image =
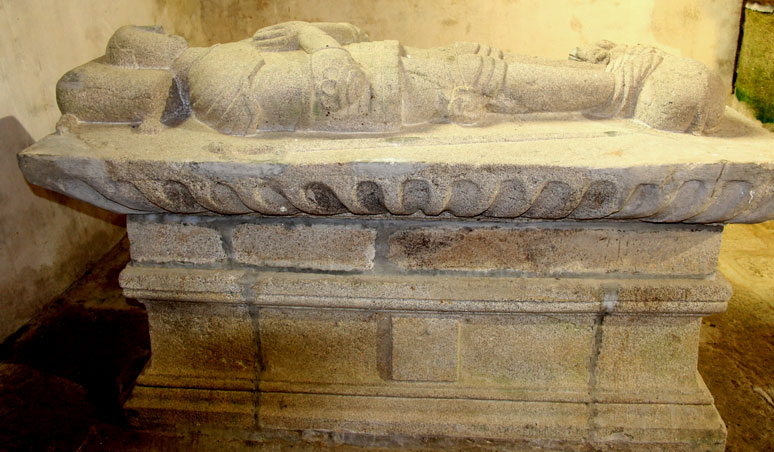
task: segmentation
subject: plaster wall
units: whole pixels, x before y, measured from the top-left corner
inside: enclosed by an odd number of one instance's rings
[[[0,96],[0,341],[25,323],[44,305],[66,288],[87,269],[88,265],[112,247],[124,234],[121,217],[47,191],[29,186],[18,169],[15,154],[34,141],[52,132],[59,117],[54,90],[57,79],[68,70],[102,54],[108,39],[116,28],[126,23],[162,23],[153,0],[106,2],[99,0],[0,0]]]
[[[697,59],[721,72],[730,92],[742,0],[408,0],[157,0],[160,9],[174,18],[177,32],[190,40],[193,45],[206,45],[245,38],[261,27],[288,20],[352,22],[366,31],[372,40],[398,39],[406,45],[428,47],[460,41],[480,42],[496,46],[508,52],[562,59],[576,46],[606,39],[618,42],[654,45],[672,53]]]

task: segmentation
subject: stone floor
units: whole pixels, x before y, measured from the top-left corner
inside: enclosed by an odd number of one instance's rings
[[[153,450],[231,450],[235,444],[204,443],[203,438],[146,437],[126,428],[120,407],[149,354],[147,322],[142,305],[123,297],[117,283],[118,274],[129,259],[128,244],[125,239],[36,318],[0,345],[0,451],[130,451]],[[758,225],[733,225],[726,228],[719,268],[734,286],[734,294],[726,313],[705,318],[702,326],[699,369],[711,391],[729,432],[727,451],[774,451],[774,222]],[[290,447],[281,441],[260,445],[262,449],[283,450]]]
[[[699,370],[715,399],[717,407],[728,428],[727,451],[774,451],[774,221],[756,225],[729,225],[724,232],[719,265],[720,270],[732,284],[734,293],[726,312],[703,319],[699,356]]]

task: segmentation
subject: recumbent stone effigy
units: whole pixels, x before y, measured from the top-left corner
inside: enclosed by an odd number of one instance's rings
[[[547,61],[505,54],[491,47],[472,43],[459,43],[444,48],[418,49],[402,46],[396,41],[369,42],[360,30],[349,24],[288,22],[259,30],[251,39],[207,48],[188,48],[183,38],[163,34],[158,28],[121,27],[111,39],[104,57],[65,74],[56,88],[62,114],[87,122],[138,122],[149,128],[161,122],[172,124],[191,115],[220,132],[232,135],[252,135],[264,131],[294,130],[360,132],[397,132],[404,126],[450,121],[470,125],[481,121],[486,112],[515,115],[530,112],[580,111],[595,117],[633,117],[653,127],[669,130],[699,132],[718,123],[723,113],[723,89],[720,80],[700,63],[666,54],[646,46],[620,46],[604,41],[587,49],[576,49],[571,57],[581,63]]]
[[[333,445],[439,448],[474,447],[521,450],[724,450],[726,430],[696,369],[700,317],[725,310],[731,289],[716,269],[722,224],[774,219],[774,151],[770,134],[724,108],[724,88],[715,75],[700,63],[644,46],[622,46],[605,41],[573,51],[566,63],[506,54],[485,45],[462,43],[431,49],[410,48],[395,41],[370,42],[358,28],[348,24],[289,22],[262,29],[246,41],[190,49],[184,39],[151,27],[121,27],[109,41],[105,56],[66,73],[56,88],[62,116],[55,132],[18,156],[28,181],[128,216],[132,260],[120,277],[126,295],[141,300],[148,309],[152,353],[126,406],[139,429],[202,432],[214,438],[240,438],[253,445],[273,436]]]

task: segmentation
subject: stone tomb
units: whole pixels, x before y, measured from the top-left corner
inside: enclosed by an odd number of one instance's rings
[[[696,369],[700,316],[724,311],[731,289],[716,269],[723,222],[758,222],[772,217],[774,196],[771,137],[728,112],[721,136],[690,136],[656,131],[625,121],[535,121],[471,129],[447,124],[417,133],[342,139],[303,137],[242,138],[213,134],[191,123],[153,135],[136,134],[123,126],[82,126],[66,134],[49,136],[20,155],[20,165],[30,181],[127,214],[133,261],[120,276],[125,295],[143,301],[149,313],[152,356],[126,406],[140,428],[199,431],[254,440],[271,432],[332,432],[337,441],[376,445],[469,446],[480,444],[533,448],[607,446],[620,450],[723,450],[726,430]]]
[[[716,269],[723,224],[774,219],[774,148],[770,133],[723,108],[723,87],[702,64],[642,46],[619,46],[606,41],[572,52],[570,62],[545,62],[470,43],[418,50],[390,41],[371,43],[354,25],[293,22],[262,29],[245,41],[206,48],[188,48],[186,41],[155,28],[123,27],[110,39],[105,56],[67,73],[56,86],[62,117],[57,132],[19,154],[20,167],[30,182],[127,215],[132,261],[120,276],[125,294],[146,304],[150,323],[151,357],[125,407],[140,430],[201,433],[215,441],[232,439],[247,447],[272,438],[312,445],[442,449],[723,451],[727,431],[696,369],[701,316],[724,311],[731,288]]]

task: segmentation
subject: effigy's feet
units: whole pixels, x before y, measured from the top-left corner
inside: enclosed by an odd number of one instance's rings
[[[568,57],[572,60],[606,65],[605,71],[615,75],[615,89],[610,101],[601,107],[585,112],[588,116],[601,118],[620,117],[632,117],[651,127],[676,132],[702,133],[716,126],[722,117],[724,109],[723,87],[719,77],[701,63],[690,59],[670,55],[652,47],[643,45],[625,46],[603,40],[591,45],[574,49]]]

